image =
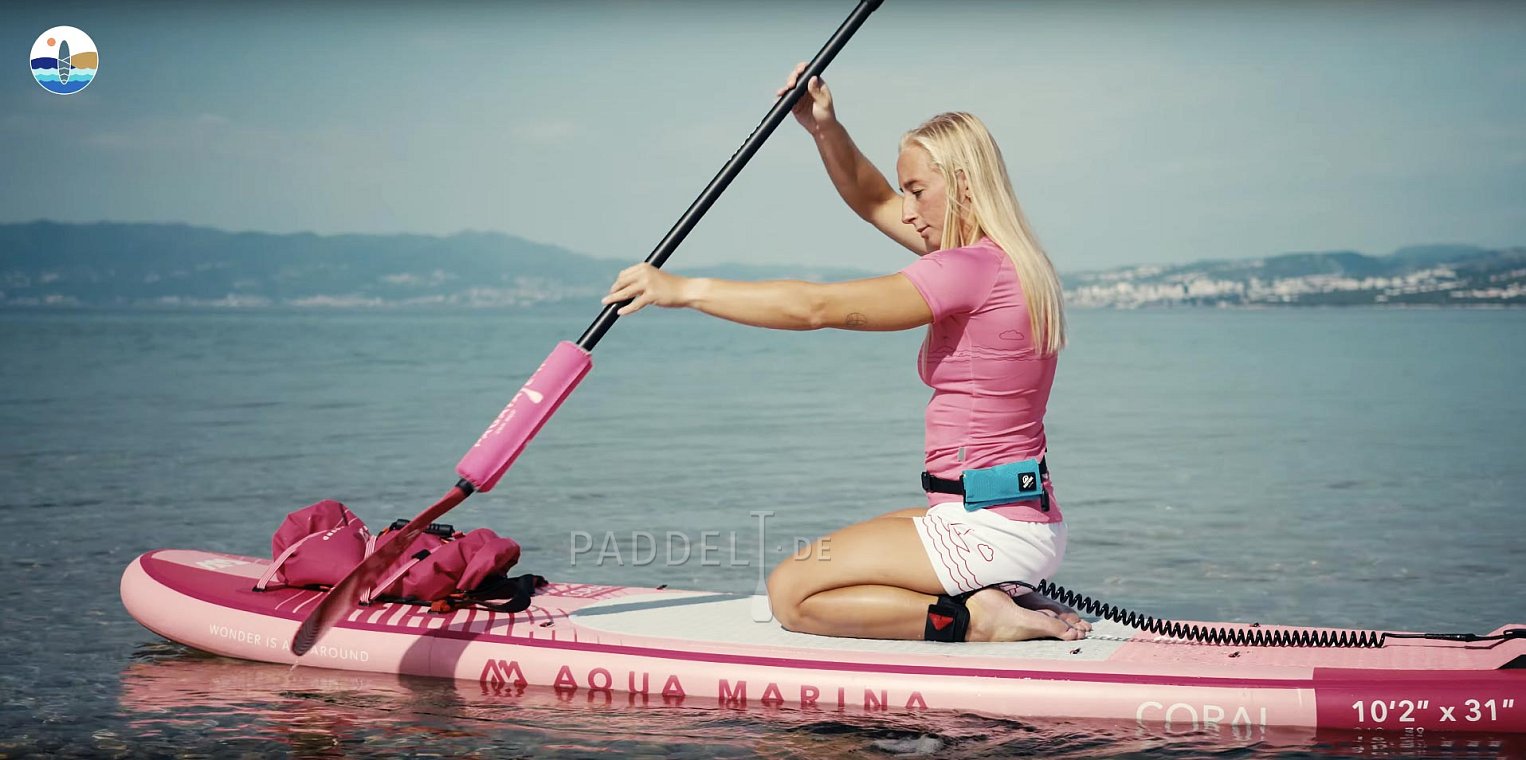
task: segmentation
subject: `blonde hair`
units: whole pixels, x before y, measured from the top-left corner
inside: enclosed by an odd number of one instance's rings
[[[948,203],[943,227],[941,247],[947,249],[972,245],[987,236],[1011,258],[1025,298],[1034,346],[1043,355],[1055,354],[1066,344],[1062,286],[1054,267],[1032,232],[1013,191],[1000,149],[980,119],[965,112],[941,113],[904,134],[900,142],[901,151],[913,145],[925,150],[946,181]],[[959,180],[962,176],[971,203],[965,206]]]

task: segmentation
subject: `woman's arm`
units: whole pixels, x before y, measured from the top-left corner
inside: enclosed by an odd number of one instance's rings
[[[857,215],[897,242],[919,255],[926,253],[925,244],[912,228],[902,221],[901,197],[883,175],[861,152],[836,117],[831,93],[825,82],[818,77],[813,77],[807,86],[807,96],[800,99],[793,110],[796,119],[813,138],[830,179],[840,196]],[[799,63],[778,94],[782,95],[795,85],[805,67]]]
[[[630,300],[630,304],[619,310],[620,315],[633,313],[648,305],[690,308],[737,323],[776,329],[805,330],[832,328],[865,331],[899,331],[931,323],[933,314],[920,293],[907,277],[900,274],[836,283],[817,283],[789,280],[743,282],[706,278],[687,278],[663,272],[643,262],[622,272],[602,302],[606,304]]]
[[[820,156],[838,193],[854,212],[896,242],[919,255],[927,253],[925,243],[912,227],[902,221],[902,199],[876,167],[863,155],[841,124],[834,121],[813,134]]]

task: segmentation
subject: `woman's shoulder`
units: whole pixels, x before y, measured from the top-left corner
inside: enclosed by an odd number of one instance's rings
[[[987,272],[994,274],[1000,267],[1001,262],[1007,260],[1006,253],[987,237],[973,244],[954,248],[948,248],[926,253],[902,271],[931,269],[944,270],[951,269],[966,272]]]
[[[983,237],[978,241],[969,245],[953,248],[943,249],[926,254],[924,257],[956,258],[975,258],[982,259],[997,256],[1005,257],[1005,253],[994,241],[987,237]]]

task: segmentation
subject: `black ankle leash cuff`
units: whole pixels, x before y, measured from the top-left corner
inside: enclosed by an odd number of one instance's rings
[[[953,642],[962,642],[966,640],[969,623],[969,612],[965,603],[967,595],[956,597],[945,595],[939,595],[934,603],[929,605],[924,630],[924,639],[928,641]]]

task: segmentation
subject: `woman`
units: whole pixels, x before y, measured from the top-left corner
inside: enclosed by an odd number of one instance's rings
[[[836,118],[830,90],[815,77],[793,114],[815,139],[829,176],[855,213],[922,258],[897,273],[872,279],[826,284],[793,281],[737,282],[676,276],[642,263],[621,272],[603,303],[631,302],[619,311],[629,315],[648,305],[689,308],[743,324],[779,329],[902,330],[931,325],[918,358],[921,377],[935,390],[926,412],[926,487],[957,492],[963,472],[1044,457],[1042,420],[1064,331],[1058,276],[1029,231],[1014,197],[999,151],[981,122],[966,113],[940,114],[902,137],[897,167],[900,195],[858,150]],[[1041,469],[1043,497],[970,510],[956,493],[928,492],[930,507],[901,510],[840,529],[777,566],[768,580],[769,598],[775,617],[789,630],[833,636],[952,641],[1011,641],[1049,637],[1071,640],[1083,637],[1091,626],[1072,611],[1011,582],[1035,583],[1055,572],[1064,554],[1066,529],[1045,470]],[[805,65],[799,65],[785,86],[792,88]]]

